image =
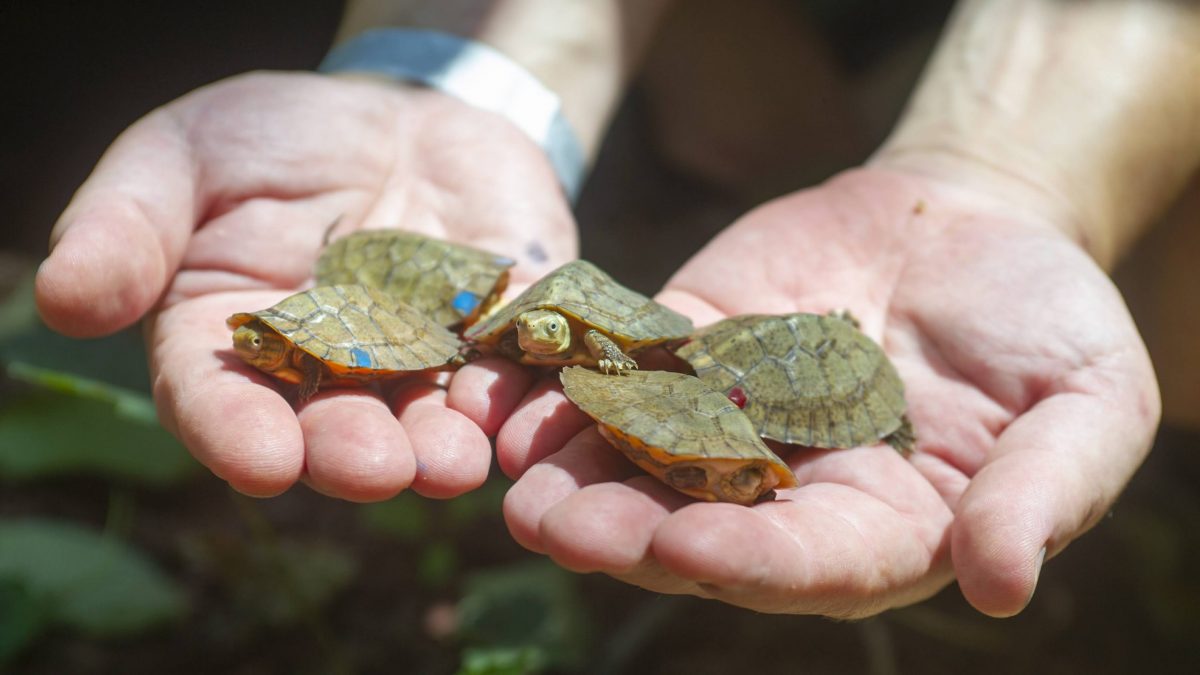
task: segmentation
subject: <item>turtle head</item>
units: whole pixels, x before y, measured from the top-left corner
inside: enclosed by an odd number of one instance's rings
[[[523,351],[536,354],[557,354],[565,351],[570,347],[571,339],[570,327],[566,318],[557,312],[541,309],[526,311],[518,316],[515,323],[518,334],[518,343]]]
[[[746,505],[753,504],[780,482],[772,473],[756,463],[745,465],[740,462],[702,461],[682,462],[668,468],[662,476],[663,481],[684,493],[701,499],[722,501]]]
[[[234,349],[244,361],[266,372],[272,372],[286,365],[287,343],[278,333],[268,328],[260,321],[255,320],[236,327],[233,336]]]
[[[752,503],[768,490],[772,488],[777,482],[769,479],[774,477],[758,465],[750,465],[738,469],[722,478],[720,489],[731,502],[746,504]]]

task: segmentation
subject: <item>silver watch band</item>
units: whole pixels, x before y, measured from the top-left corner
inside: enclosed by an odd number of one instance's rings
[[[364,71],[383,74],[395,79],[421,84],[441,91],[472,105],[501,115],[513,123],[537,143],[546,153],[568,198],[573,202],[577,196],[584,177],[586,163],[581,146],[562,113],[559,98],[522,67],[498,51],[484,44],[441,32],[421,29],[387,28],[367,30],[332,50],[318,66],[318,72]]]

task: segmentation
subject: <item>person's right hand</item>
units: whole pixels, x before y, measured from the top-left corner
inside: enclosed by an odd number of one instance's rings
[[[542,150],[504,119],[432,91],[370,80],[303,74],[242,75],[201,89],[148,114],[119,137],[62,214],[51,236],[52,252],[37,274],[37,303],[45,321],[58,331],[81,338],[111,333],[144,317],[154,393],[161,421],[214,473],[245,494],[276,495],[302,477],[319,492],[352,500],[383,499],[410,485],[424,495],[450,497],[484,481],[490,462],[489,434],[508,413],[488,398],[512,399],[532,381],[519,367],[489,359],[458,371],[479,393],[459,403],[467,414],[445,407],[446,391],[424,379],[400,386],[390,400],[369,389],[325,390],[295,410],[282,394],[288,387],[242,363],[233,353],[225,318],[236,312],[262,310],[309,283],[326,228],[339,219],[335,236],[359,228],[398,227],[482,248],[517,259],[512,286],[519,288],[576,255],[576,234],[568,205]]]
[[[859,618],[927,598],[955,579],[971,605],[994,617],[1020,612],[1032,596],[1044,559],[1054,556],[1103,517],[1146,455],[1157,427],[1160,403],[1152,365],[1119,293],[1059,219],[1000,197],[1007,184],[996,180],[994,191],[906,172],[880,161],[759,206],[715,237],[670,280],[658,299],[704,326],[730,315],[849,309],[893,360],[902,378],[918,444],[908,460],[883,443],[840,451],[777,446],[800,485],[752,507],[693,501],[643,473],[610,447],[553,383],[515,410],[496,442],[500,466],[516,479],[503,508],[511,532],[520,543],[577,572],[602,572],[657,592],[693,594],[760,611]]]

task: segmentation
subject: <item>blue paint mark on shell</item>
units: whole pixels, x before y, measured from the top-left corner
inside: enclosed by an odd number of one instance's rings
[[[495,256],[493,259],[493,263],[499,266],[503,266],[507,267],[515,265],[516,261],[514,259],[503,256]]]
[[[456,312],[463,316],[468,316],[477,308],[480,303],[480,299],[474,294],[469,291],[464,290],[453,296],[452,305]]]
[[[354,348],[350,351],[352,358],[354,367],[364,368],[368,368],[372,366],[373,360],[369,352],[360,348]]]

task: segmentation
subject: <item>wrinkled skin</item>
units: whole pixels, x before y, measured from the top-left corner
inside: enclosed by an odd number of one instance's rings
[[[998,617],[1018,613],[1033,593],[1043,556],[1053,555],[1102,517],[1148,450],[1159,416],[1158,391],[1148,356],[1116,289],[1083,250],[1049,222],[1015,211],[986,194],[875,167],[844,174],[819,187],[776,200],[742,217],[676,273],[658,299],[705,325],[734,313],[851,310],[893,358],[905,382],[919,444],[909,461],[885,445],[838,451],[784,450],[802,487],[779,491],[779,500],[749,507],[692,502],[651,478],[638,474],[598,436],[589,422],[568,410],[560,390],[547,383],[534,389],[509,418],[497,439],[500,465],[519,479],[504,502],[509,529],[523,545],[577,571],[600,571],[656,591],[704,596],[761,611],[859,617],[926,598],[957,578],[965,597],[979,610]]]
[[[37,302],[48,325],[73,336],[100,335],[144,319],[159,418],[216,474],[247,495],[275,495],[302,479],[325,494],[352,500],[381,500],[407,487],[430,496],[453,496],[483,482],[490,458],[487,436],[496,435],[500,466],[518,480],[504,503],[510,530],[520,542],[571,569],[600,571],[663,592],[696,594],[763,611],[861,616],[925,598],[957,577],[968,600],[987,614],[1019,612],[1034,589],[1043,549],[1055,554],[1102,516],[1148,450],[1160,405],[1148,357],[1117,292],[1081,249],[1044,218],[1015,214],[989,195],[871,167],[771,203],[733,224],[674,277],[659,299],[703,325],[735,313],[851,310],[893,357],[904,379],[920,443],[908,462],[884,445],[845,451],[787,451],[801,486],[754,508],[693,502],[633,468],[563,396],[556,382],[501,359],[482,359],[455,373],[446,390],[425,379],[389,390],[329,390],[294,409],[285,386],[234,356],[225,316],[266,307],[307,284],[326,228],[340,215],[338,229],[398,225],[517,258],[512,293],[575,255],[575,233],[566,204],[539,149],[504,121],[432,92],[310,75],[256,74],[208,86],[148,115],[119,138],[63,213],[37,280]]]
[[[116,140],[60,218],[52,237],[52,253],[39,270],[36,301],[48,325],[72,336],[103,335],[144,317],[154,394],[162,422],[214,473],[247,495],[274,495],[301,479],[325,494],[353,500],[383,499],[410,485],[422,494],[445,497],[471,489],[485,480],[491,458],[486,415],[481,425],[445,405],[446,391],[425,378],[391,389],[327,390],[293,409],[294,388],[239,362],[223,320],[235,312],[264,309],[309,283],[326,229],[337,219],[337,231],[395,226],[487,249],[520,261],[513,278],[516,289],[576,256],[575,226],[549,165],[539,148],[505,120],[431,91],[366,80],[302,74],[249,74],[207,86],[145,116]],[[486,390],[528,386],[528,376],[516,366],[489,359],[466,370]]]

